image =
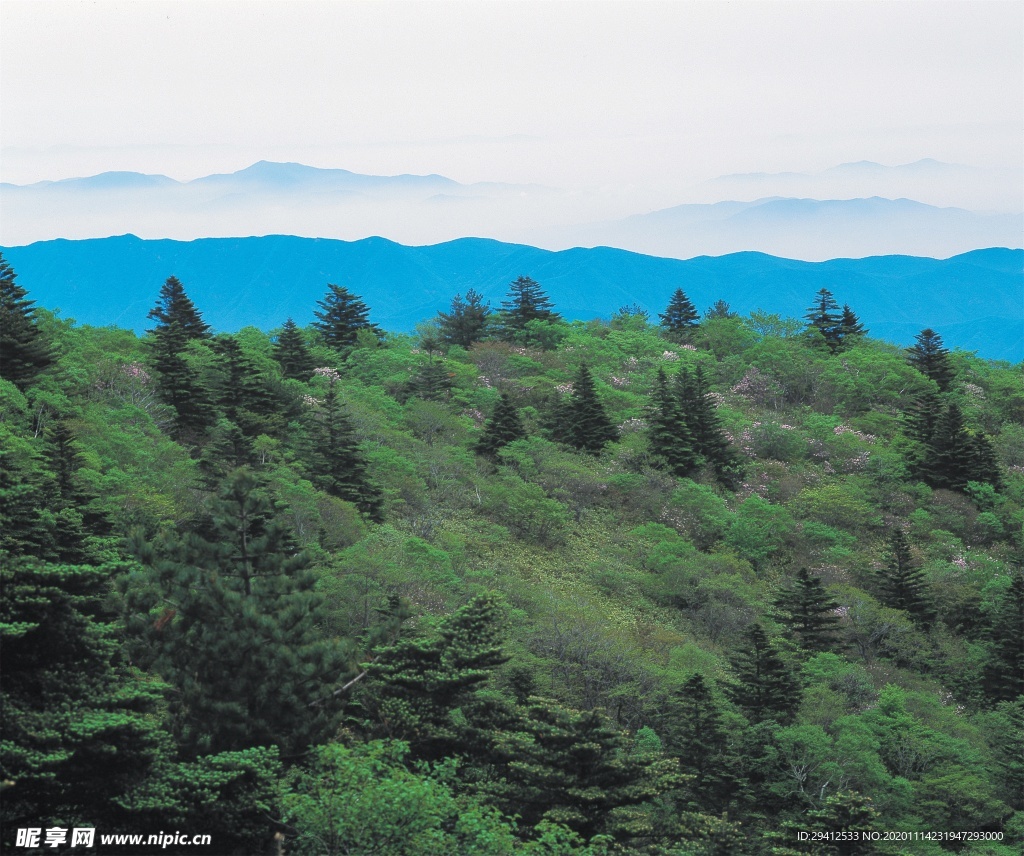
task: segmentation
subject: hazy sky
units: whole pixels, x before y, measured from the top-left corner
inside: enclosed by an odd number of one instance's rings
[[[878,2],[528,3],[14,2],[0,1],[0,179],[20,183],[126,169],[167,174],[178,179],[239,169],[263,158],[384,174],[438,172],[461,181],[535,182],[562,187],[670,189],[727,172],[819,169],[862,158],[895,165],[927,157],[982,166],[1020,166],[1024,131],[1024,5],[1019,2]]]

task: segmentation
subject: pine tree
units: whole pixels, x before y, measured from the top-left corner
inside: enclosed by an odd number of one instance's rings
[[[536,281],[526,276],[521,276],[511,283],[507,301],[503,302],[499,317],[499,334],[504,341],[528,341],[528,323],[535,321],[557,321],[561,318],[553,309],[553,304]]]
[[[902,528],[896,527],[891,538],[891,556],[885,570],[881,573],[880,586],[883,603],[890,607],[907,611],[917,619],[927,621],[930,612],[926,596],[926,586],[924,572],[915,564],[907,538]]]
[[[672,297],[664,313],[659,314],[663,327],[672,339],[679,339],[698,325],[699,315],[693,304],[686,295],[681,288],[677,288]]]
[[[336,640],[326,639],[319,626],[327,620],[307,555],[299,553],[285,527],[273,519],[270,502],[249,473],[239,470],[211,502],[210,517],[199,533],[167,535],[153,543],[137,538],[133,547],[148,573],[135,579],[127,597],[130,625],[140,637],[134,656],[173,685],[178,700],[172,710],[174,731],[182,747],[196,754],[239,750],[255,746],[277,745],[290,754],[327,735],[337,710],[335,705],[319,704],[350,667],[350,653]]]
[[[784,589],[774,602],[782,614],[782,621],[797,636],[801,646],[813,651],[824,651],[834,641],[838,619],[835,612],[839,604],[826,592],[820,577],[811,575],[806,568],[801,568],[791,586]]]
[[[607,415],[597,395],[592,375],[585,364],[581,364],[573,383],[573,389],[564,411],[565,424],[564,433],[565,442],[577,449],[596,454],[608,443],[616,439],[617,435],[616,428]]]
[[[171,406],[175,412],[175,432],[178,438],[195,442],[214,423],[215,417],[209,395],[198,374],[185,357],[186,350],[191,342],[210,339],[210,331],[177,279],[173,276],[167,279],[161,290],[158,303],[147,316],[157,322],[150,334],[149,345],[152,365],[156,372],[158,394],[163,402]]]
[[[301,381],[308,381],[315,367],[314,361],[305,343],[300,330],[290,317],[283,325],[275,343],[273,352],[274,358],[279,364],[284,377]]]
[[[319,331],[325,343],[347,356],[355,345],[360,330],[368,330],[380,337],[382,331],[368,320],[369,310],[363,301],[342,286],[328,283],[328,291],[323,300],[317,302],[321,308],[313,313],[318,320],[312,326]]]
[[[808,330],[816,330],[822,337],[830,352],[835,353],[840,346],[843,316],[839,311],[839,307],[832,294],[829,290],[822,288],[817,293],[815,303],[809,307],[805,316],[808,322]]]
[[[702,368],[698,363],[692,374],[684,367],[677,373],[675,381],[675,394],[682,418],[691,436],[694,452],[702,456],[714,468],[717,478],[728,485],[735,483],[741,468],[739,457],[726,436],[714,404],[709,394],[709,388]]]
[[[467,349],[486,336],[490,306],[484,301],[483,296],[471,288],[467,292],[464,299],[460,293],[453,298],[449,313],[439,312],[438,319],[441,330],[442,341],[447,345],[456,345]]]
[[[281,414],[283,403],[274,392],[269,378],[249,353],[244,350],[235,336],[220,336],[213,343],[214,350],[218,357],[218,376],[214,385],[215,402],[222,410],[226,418],[238,426],[246,437],[253,438],[261,434],[275,435],[284,430],[284,421]]]
[[[949,403],[940,416],[931,440],[928,467],[932,486],[962,491],[966,488],[971,475],[970,467],[972,446],[970,437],[967,432],[962,412],[956,403]]]
[[[733,663],[738,682],[732,692],[733,700],[747,712],[753,723],[773,719],[784,725],[791,721],[800,703],[799,683],[759,624],[755,623],[744,633],[745,647],[739,651]]]
[[[321,406],[312,413],[307,456],[312,482],[328,493],[354,504],[370,519],[381,522],[381,498],[379,490],[369,479],[365,460],[357,442],[352,424],[345,414],[338,394],[336,381],[331,381]]]
[[[857,316],[849,306],[848,304],[844,304],[842,310],[838,333],[839,341],[842,348],[850,347],[857,340],[866,336],[868,332]]]
[[[991,616],[988,635],[990,653],[985,671],[985,689],[990,699],[1012,701],[1024,695],[1024,570],[1018,565],[1012,569],[1010,586],[1001,596]]]
[[[687,783],[687,790],[692,794],[691,807],[699,809],[707,808],[718,809],[725,807],[731,789],[724,760],[728,734],[719,707],[702,675],[696,672],[686,683],[670,704],[671,719],[666,723],[665,730],[670,739],[673,753],[680,758],[683,771],[693,778]]]
[[[1002,489],[1002,478],[997,457],[991,441],[985,432],[980,431],[968,438],[968,481],[991,484],[996,490]]]
[[[908,349],[908,357],[910,364],[923,374],[936,382],[942,392],[948,391],[954,377],[954,371],[949,359],[949,351],[943,345],[941,337],[932,329],[926,328],[915,337],[915,345]]]
[[[670,388],[664,370],[659,369],[647,409],[648,437],[652,452],[658,457],[668,471],[678,477],[685,477],[694,469],[696,462],[693,439],[683,416],[678,398]]]
[[[519,417],[518,412],[508,394],[503,392],[500,396],[493,415],[485,424],[482,435],[474,447],[476,453],[493,461],[497,459],[497,452],[507,444],[526,437],[526,432]]]
[[[0,253],[0,377],[13,383],[22,390],[28,387],[40,373],[54,363],[54,356],[51,345],[42,334],[36,322],[33,301],[26,299],[27,291],[15,282],[17,274]]]

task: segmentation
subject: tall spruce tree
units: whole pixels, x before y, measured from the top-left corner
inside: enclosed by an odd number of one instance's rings
[[[592,374],[586,364],[581,364],[573,383],[573,389],[562,413],[565,422],[562,434],[566,443],[580,450],[596,454],[608,443],[617,438],[617,431],[607,414],[597,395]]]
[[[559,321],[561,316],[553,310],[553,304],[537,282],[528,276],[520,276],[510,284],[507,299],[502,305],[498,321],[498,331],[501,339],[508,341],[528,341],[528,323],[535,321]]]
[[[238,470],[210,504],[210,516],[199,533],[167,534],[153,542],[137,536],[133,548],[147,571],[134,579],[126,598],[130,626],[140,638],[133,654],[141,663],[163,677],[174,689],[177,701],[171,712],[179,745],[195,754],[240,750],[255,746],[276,745],[291,754],[326,736],[338,711],[334,704],[318,704],[350,668],[351,649],[323,634],[323,598],[314,591],[316,580],[306,555],[298,551],[286,528],[273,518],[270,501],[251,474]]]
[[[485,423],[482,435],[474,447],[476,453],[493,461],[497,459],[497,454],[500,449],[512,442],[526,437],[526,432],[519,417],[518,411],[514,405],[508,393],[502,392],[492,417]]]
[[[800,703],[800,690],[798,681],[767,636],[760,624],[754,623],[744,632],[744,645],[737,653],[733,661],[737,682],[731,693],[733,699],[747,714],[754,723],[772,719],[785,726],[791,721]]]
[[[285,321],[274,345],[273,355],[275,360],[279,363],[283,376],[287,378],[302,381],[308,381],[315,367],[314,361],[304,341],[301,331],[290,317]]]
[[[685,788],[690,795],[691,808],[721,810],[727,803],[729,794],[732,789],[724,758],[727,747],[727,731],[720,708],[703,676],[696,672],[685,684],[669,704],[669,718],[662,729],[668,737],[674,755],[679,756],[684,774],[692,777]]]
[[[808,322],[808,331],[818,331],[831,353],[835,353],[841,345],[843,316],[832,294],[828,289],[822,288],[817,292],[814,304],[808,308],[805,318]]]
[[[837,630],[838,619],[835,611],[839,605],[826,591],[820,577],[813,575],[805,568],[801,568],[790,586],[783,589],[775,601],[776,607],[780,610],[783,623],[796,635],[801,646],[812,651],[823,651],[834,641]]]
[[[715,406],[709,394],[710,390],[702,367],[698,364],[692,373],[684,367],[677,374],[675,380],[675,394],[682,418],[691,437],[694,452],[704,458],[713,468],[719,480],[728,485],[734,484],[739,477],[741,466],[739,457],[726,436]]]
[[[914,560],[906,534],[902,528],[896,527],[893,531],[890,543],[890,557],[885,568],[880,574],[880,591],[883,602],[891,608],[905,610],[918,620],[927,621],[930,612],[926,592],[926,585],[924,573]]]
[[[172,276],[167,279],[161,289],[157,305],[150,312],[148,317],[156,321],[148,342],[152,365],[156,373],[158,396],[174,409],[177,438],[190,442],[196,442],[214,422],[215,417],[209,393],[201,381],[198,373],[186,358],[186,351],[191,342],[208,340],[211,336],[209,325],[205,323],[179,280]]]
[[[367,330],[380,337],[381,330],[368,319],[369,311],[365,303],[345,287],[334,284],[328,284],[328,291],[324,298],[317,303],[320,308],[313,313],[318,320],[311,325],[322,335],[324,343],[347,356],[355,345],[360,331]]]
[[[685,477],[693,471],[696,461],[693,438],[683,415],[678,397],[670,387],[664,371],[659,368],[647,408],[648,436],[651,450],[667,471],[678,477]]]
[[[0,377],[13,383],[22,390],[28,387],[40,373],[54,363],[54,356],[51,344],[41,332],[36,322],[33,301],[26,299],[27,291],[16,283],[16,273],[0,253]]]
[[[442,340],[447,345],[456,345],[467,349],[486,336],[489,323],[488,318],[490,307],[484,300],[483,296],[473,289],[468,289],[464,299],[460,293],[453,297],[449,313],[439,312],[438,317]]]
[[[331,380],[321,405],[310,413],[307,458],[312,482],[330,494],[354,504],[370,519],[379,522],[382,518],[380,490],[369,479],[365,459],[361,451],[351,422],[345,413],[337,388],[337,382]]]
[[[909,363],[923,374],[936,382],[942,392],[948,391],[955,374],[949,358],[949,350],[944,347],[941,336],[930,328],[925,328],[915,338],[915,344],[907,350]]]
[[[694,305],[680,287],[673,294],[664,313],[659,314],[661,325],[671,339],[680,339],[699,324],[699,315]]]
[[[1024,566],[1017,564],[1010,572],[1010,585],[998,600],[990,618],[987,636],[989,654],[984,676],[984,684],[987,695],[992,699],[1002,701],[1012,701],[1024,696]]]
[[[216,403],[226,418],[238,426],[246,437],[253,438],[261,434],[276,435],[285,429],[282,414],[284,402],[275,394],[271,380],[252,356],[243,349],[237,337],[224,335],[214,340],[213,348],[218,357],[217,364],[218,371],[213,390]]]

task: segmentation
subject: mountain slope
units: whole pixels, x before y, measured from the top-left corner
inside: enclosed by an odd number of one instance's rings
[[[526,273],[540,282],[566,318],[608,317],[622,305],[637,303],[654,315],[663,310],[674,288],[682,287],[701,310],[721,298],[742,314],[756,309],[801,318],[818,288],[829,288],[840,303],[849,303],[873,333],[906,345],[926,325],[938,329],[949,346],[977,350],[983,357],[1024,360],[1024,250],[984,249],[943,260],[900,256],[805,262],[752,253],[681,260],[653,257],[605,247],[556,252],[473,237],[425,247],[404,246],[378,237],[352,242],[282,236],[149,242],[130,235],[82,241],[56,240],[2,250],[39,306],[56,307],[80,322],[96,325],[115,324],[142,330],[161,283],[171,274],[181,279],[208,321],[220,330],[235,330],[247,324],[272,329],[289,317],[307,324],[329,281],[347,286],[366,300],[374,320],[390,330],[410,330],[414,324],[449,306],[453,294],[475,287],[497,307],[514,277]]]

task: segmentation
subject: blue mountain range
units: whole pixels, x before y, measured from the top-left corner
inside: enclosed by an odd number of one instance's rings
[[[814,262],[796,261],[752,252],[682,260],[650,256],[606,247],[552,251],[486,239],[466,238],[429,246],[406,246],[381,238],[347,241],[286,236],[199,239],[194,241],[144,240],[128,235],[100,239],[47,241],[1,250],[36,303],[89,325],[116,325],[143,331],[163,280],[177,275],[209,323],[219,330],[232,331],[248,325],[272,330],[289,317],[307,325],[329,282],[346,286],[368,303],[373,320],[391,331],[405,331],[449,305],[452,297],[474,287],[497,308],[515,277],[527,274],[539,282],[566,319],[607,318],[623,305],[637,304],[657,317],[676,288],[682,288],[701,311],[721,298],[742,315],[758,309],[788,317],[803,317],[819,288],[829,288],[841,305],[848,302],[874,336],[905,345],[925,326],[938,330],[946,343],[994,359],[1024,361],[1024,250],[995,248],[973,251],[947,259],[887,256]]]

